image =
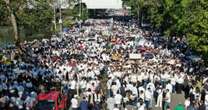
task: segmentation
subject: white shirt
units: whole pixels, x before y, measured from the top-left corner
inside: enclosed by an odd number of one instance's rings
[[[161,78],[157,75],[154,76],[154,81],[160,81]]]
[[[122,95],[120,94],[116,94],[114,98],[115,100],[115,104],[116,104],[120,105],[122,100]]]
[[[80,85],[81,88],[84,89],[86,88],[87,82],[85,80],[81,80]]]
[[[153,83],[148,83],[146,89],[149,88],[152,90],[150,91],[155,91],[155,87]]]
[[[136,110],[145,110],[145,105],[144,104],[140,105],[140,103],[137,103],[137,105],[138,109]]]
[[[137,78],[137,80],[141,82],[143,78],[142,79],[143,76],[142,75],[138,75]]]
[[[71,105],[72,103],[71,107],[74,108],[78,108],[78,100],[74,98],[71,99]]]
[[[137,78],[136,75],[131,75],[131,81],[135,83],[137,82]]]
[[[119,88],[118,89],[117,85],[112,85],[112,87],[111,88],[114,95],[116,94]]]
[[[145,92],[145,90],[143,86],[140,86],[138,89],[140,93],[141,91]]]
[[[176,84],[176,79],[177,78],[173,77],[171,79],[171,84],[174,85]]]
[[[177,81],[179,84],[183,84],[184,80],[181,76]]]
[[[107,106],[108,110],[112,110],[114,108],[115,100],[114,98],[110,97],[109,97],[106,102],[107,104]]]
[[[170,77],[170,74],[166,73],[165,72],[164,76],[167,81]]]
[[[76,82],[77,81],[73,80],[71,82],[71,89],[74,90],[76,89]]]
[[[145,100],[150,101],[152,98],[152,92],[151,92],[148,90],[146,90],[145,93]]]
[[[136,87],[132,87],[131,90],[133,94],[133,95],[138,96],[138,92]]]
[[[110,89],[111,88],[112,80],[110,78],[107,82],[107,89]]]
[[[168,93],[166,93],[167,102],[170,103],[171,101],[171,95],[169,91]]]
[[[205,96],[205,104],[208,108],[208,94],[206,95]]]
[[[166,90],[167,88],[171,94],[172,92],[172,85],[171,84],[167,84],[166,86]]]
[[[185,100],[184,104],[185,106],[186,109],[190,104],[190,100]]]
[[[119,110],[119,108],[115,108],[112,110]]]
[[[133,86],[132,84],[127,84],[126,86],[126,90],[132,90]]]

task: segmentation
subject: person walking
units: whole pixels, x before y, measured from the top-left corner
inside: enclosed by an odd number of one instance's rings
[[[74,96],[71,100],[71,106],[72,110],[78,110],[78,102],[77,97],[79,96],[75,95]]]
[[[80,103],[80,107],[79,105],[80,110],[89,110],[88,107],[88,103],[85,97],[84,96],[81,102]]]

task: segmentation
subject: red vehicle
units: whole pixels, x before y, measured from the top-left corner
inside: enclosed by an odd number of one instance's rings
[[[62,94],[58,91],[52,91],[48,93],[40,93],[37,97],[38,103],[36,107],[36,110],[62,110],[67,109],[67,102],[68,98],[67,95],[60,95]]]

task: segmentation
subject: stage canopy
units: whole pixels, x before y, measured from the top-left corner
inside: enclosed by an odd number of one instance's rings
[[[122,9],[122,0],[81,0],[83,1],[81,2],[86,4],[88,9]]]

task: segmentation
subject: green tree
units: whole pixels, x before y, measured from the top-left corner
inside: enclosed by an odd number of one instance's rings
[[[82,3],[80,4],[78,4],[74,6],[72,13],[74,17],[80,19],[80,20],[84,20],[88,19],[88,10],[86,4]]]
[[[8,21],[10,20],[7,20],[9,15],[6,5],[6,3],[5,2],[1,0],[0,3],[0,21],[3,21],[1,22],[0,22],[0,26],[6,26],[12,24]]]
[[[11,22],[6,24],[10,25],[11,24],[13,28],[15,41],[19,41],[19,32],[20,28],[25,28],[23,29],[31,30],[31,32],[41,32],[48,33],[50,30],[52,24],[53,12],[48,0],[2,0],[4,1],[0,1],[0,6],[1,10],[0,12],[4,12],[1,14],[0,20],[1,18],[1,22],[0,24],[4,24],[4,22],[8,22],[7,18],[9,18]],[[31,7],[29,9],[29,6],[33,6]],[[28,5],[29,4],[31,5]]]
[[[205,56],[207,56],[208,54],[208,1],[204,0],[195,0],[197,1],[193,1],[193,2],[190,6],[190,13],[188,13],[189,22],[188,26],[189,26],[186,34],[189,42],[188,42],[191,47]]]
[[[17,23],[25,29],[28,29],[32,31],[33,32],[39,33],[43,33],[47,34],[47,33],[51,32],[51,29],[53,25],[52,21],[53,19],[53,8],[52,8],[47,0],[35,0],[35,2],[30,3],[33,4],[31,9],[25,8],[21,11],[17,12],[18,21],[20,21]]]
[[[19,2],[15,1],[17,2],[12,1],[12,2],[9,0],[4,0],[5,4],[5,7],[7,7],[7,11],[12,25],[14,33],[14,38],[16,42],[19,42],[19,36],[17,22],[17,17],[15,13],[15,10],[20,10],[22,7],[19,5],[25,1],[21,0],[17,1]],[[16,7],[13,5],[16,4]],[[7,14],[6,12],[5,14]]]
[[[207,58],[208,52],[208,1],[206,0],[123,0],[124,5],[131,6],[132,10],[132,15],[140,19],[140,25],[142,21],[142,18],[148,20],[151,24],[153,29],[159,30],[160,32],[166,36],[170,37],[174,36],[179,37],[185,36],[187,38],[187,42],[191,48],[195,50],[197,52],[204,55],[206,59]]]
[[[208,1],[206,0],[160,0],[157,3],[153,2],[155,4],[151,4],[151,2],[147,2],[146,6],[147,8],[148,17],[154,28],[158,29],[167,36],[172,37],[170,36],[175,36],[179,37],[186,36],[189,46],[201,54],[202,54],[207,57],[208,53]]]

